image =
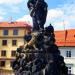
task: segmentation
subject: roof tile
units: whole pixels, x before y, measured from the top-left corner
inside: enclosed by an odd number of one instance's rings
[[[31,27],[31,25],[27,24],[29,23],[23,22],[10,22],[12,23],[5,22],[1,22],[0,25],[0,27]]]
[[[58,46],[75,46],[75,29],[70,29],[70,30],[59,31],[55,31],[55,35],[56,43]],[[67,33],[65,32],[67,31]]]

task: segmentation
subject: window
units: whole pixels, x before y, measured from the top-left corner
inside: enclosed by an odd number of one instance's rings
[[[71,51],[66,51],[66,57],[71,57]]]
[[[1,51],[1,56],[6,56],[6,51],[4,50]]]
[[[71,64],[66,64],[66,65],[68,68],[68,75],[73,75],[73,66],[75,65]]]
[[[8,35],[8,30],[3,30],[3,35]]]
[[[2,45],[7,45],[7,40],[2,40]]]
[[[13,35],[18,35],[18,30],[16,29],[13,30]]]
[[[17,40],[12,40],[12,46],[18,45],[17,44]]]
[[[0,67],[5,67],[5,61],[0,61]]]
[[[14,57],[16,56],[16,51],[11,51],[11,56]]]
[[[68,74],[71,75],[71,67],[68,67]]]

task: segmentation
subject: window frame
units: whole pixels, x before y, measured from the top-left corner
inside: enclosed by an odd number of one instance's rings
[[[68,74],[72,75],[70,74],[72,74],[72,67],[70,65],[68,68]]]
[[[72,53],[71,50],[67,50],[69,51],[66,51],[66,57],[72,57]]]
[[[11,53],[11,57],[15,57],[16,55],[16,50],[12,50]]]
[[[17,46],[17,40],[12,40],[12,46]]]
[[[7,36],[9,33],[8,29],[4,29],[3,31],[3,35]]]
[[[2,40],[2,46],[7,46],[7,40]],[[3,42],[6,41],[5,43]]]
[[[1,55],[2,57],[6,57],[6,50],[1,50]],[[4,54],[4,52],[5,52],[5,53]]]
[[[13,35],[18,35],[18,31],[20,30],[16,29],[13,29]]]
[[[0,61],[0,67],[5,67],[6,65],[6,61]]]

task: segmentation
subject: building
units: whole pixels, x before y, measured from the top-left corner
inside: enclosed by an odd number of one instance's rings
[[[68,68],[68,74],[70,74],[71,75],[71,74],[75,75],[75,29],[71,29],[71,30],[60,31],[56,31],[55,34],[56,39],[56,43],[59,47],[59,49],[61,53],[62,56],[64,56],[64,60]]]
[[[10,22],[12,23],[4,22],[0,22],[0,70],[8,71],[12,70],[11,65],[11,64],[15,57],[17,47],[19,47],[19,46],[24,44],[24,39],[23,38],[27,31],[29,31],[31,28],[31,26],[24,22]]]
[[[18,46],[19,48],[19,46],[24,44],[24,42],[23,38],[27,31],[29,31],[31,27],[27,23],[23,22],[13,22],[9,23],[7,22],[4,22],[0,23],[0,70],[3,71],[8,72],[12,71],[11,64],[12,62],[15,58],[15,53]],[[59,46],[59,50],[61,51],[61,55],[64,56],[64,60],[68,68],[68,73],[71,74],[75,74],[75,29],[71,29],[73,30],[58,31],[55,31],[56,44]],[[12,75],[11,72],[10,75]]]

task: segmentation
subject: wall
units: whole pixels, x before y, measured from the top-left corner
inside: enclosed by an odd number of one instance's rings
[[[75,74],[75,47],[59,47],[59,49],[61,53],[62,56],[64,56],[64,60],[67,66],[73,67],[72,68],[72,74]],[[71,57],[66,57],[66,51],[70,51],[69,50],[71,51]]]

